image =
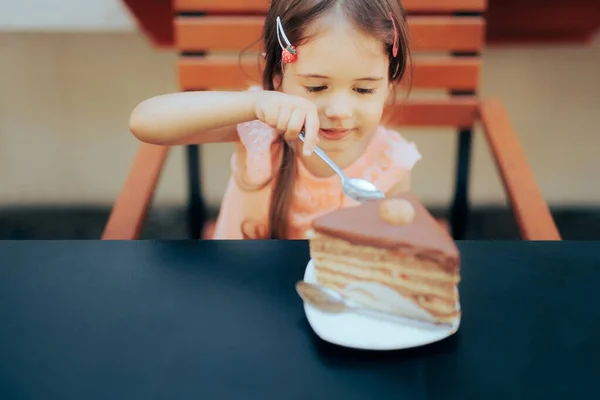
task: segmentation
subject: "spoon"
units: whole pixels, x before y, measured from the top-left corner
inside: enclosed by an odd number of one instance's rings
[[[372,183],[363,179],[357,178],[348,178],[334,161],[330,158],[317,146],[315,146],[314,152],[325,162],[329,165],[340,178],[342,185],[342,189],[345,194],[356,201],[362,203],[372,200],[382,199],[385,198],[385,194],[381,191]],[[298,134],[303,143],[305,139],[303,130]]]
[[[346,298],[340,293],[330,288],[300,280],[296,285],[296,289],[300,297],[307,303],[324,312],[332,314],[347,312],[352,312],[395,322],[420,328],[431,329],[447,329],[453,326],[448,323],[438,323],[431,321],[420,320],[393,313],[376,310],[360,303]]]

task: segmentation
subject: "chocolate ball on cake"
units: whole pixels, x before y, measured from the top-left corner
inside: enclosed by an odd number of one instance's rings
[[[382,219],[390,225],[399,226],[407,225],[413,221],[415,214],[415,210],[411,203],[408,200],[400,198],[391,198],[381,201],[379,208],[379,214]]]

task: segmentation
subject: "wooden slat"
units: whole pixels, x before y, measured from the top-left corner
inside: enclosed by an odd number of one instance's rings
[[[476,123],[479,100],[474,97],[459,97],[461,98],[439,99],[416,99],[400,102],[394,105],[387,107],[384,114],[384,120],[388,125],[393,126],[432,127],[470,128]]]
[[[268,10],[269,0],[173,0],[173,7],[176,12],[192,12],[199,11],[211,13],[242,13],[246,12],[253,13],[263,13]],[[403,0],[402,3],[407,13],[430,12],[442,12],[447,13],[455,11],[466,12],[481,12],[485,11],[487,4],[487,0]]]
[[[531,171],[522,148],[512,127],[504,107],[500,100],[492,99],[482,101],[480,112],[484,130],[486,136],[512,206],[522,237],[527,240],[560,240],[560,235],[547,205]]]
[[[102,236],[102,240],[130,240],[139,239],[142,226],[148,212],[168,151],[168,147],[154,145],[143,143],[139,148],[124,186],[115,203],[112,210]]]
[[[257,61],[245,59],[240,62],[236,56],[205,57],[197,56],[186,56],[180,58],[178,62],[179,85],[182,90],[195,90],[245,88],[252,83],[261,82]],[[412,82],[413,88],[430,89],[467,90],[476,90],[478,86],[481,61],[478,57],[437,57],[416,59],[414,66],[414,72]]]
[[[481,17],[474,17],[412,16],[408,17],[411,41],[411,50],[416,51],[454,51],[475,52],[481,50],[485,44],[485,20]]]
[[[222,16],[190,17],[176,17],[174,25],[176,46],[180,51],[240,51],[255,42],[252,50],[259,51],[263,48],[261,43],[256,43],[260,38],[264,21],[264,16]],[[480,17],[461,17],[439,16],[434,17],[412,16],[409,20],[412,51],[477,51],[481,49],[484,43],[484,20]]]
[[[479,78],[481,66],[481,59],[478,57],[436,57],[434,58],[416,58],[414,66],[414,72],[412,84],[414,88],[427,89],[444,89],[451,90],[476,91],[479,85]]]

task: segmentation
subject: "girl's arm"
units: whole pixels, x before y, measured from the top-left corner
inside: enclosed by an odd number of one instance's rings
[[[130,130],[139,140],[149,143],[161,145],[173,145],[233,141],[238,141],[237,124],[257,119],[269,125],[288,140],[298,140],[298,134],[303,127],[306,133],[303,148],[306,155],[310,155],[316,144],[319,130],[319,119],[316,106],[308,99],[275,91],[252,91],[230,92],[204,91],[200,92],[183,92],[157,96],[144,101],[135,108],[130,117]]]
[[[256,93],[248,91],[238,92],[225,92],[203,91],[201,92],[183,92],[163,95],[151,98],[140,103],[133,111],[130,117],[129,126],[132,133],[140,140],[144,142],[161,145],[180,145],[185,144],[235,141],[239,140],[236,130],[236,124],[256,119]]]

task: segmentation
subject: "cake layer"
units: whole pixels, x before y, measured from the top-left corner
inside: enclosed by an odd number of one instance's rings
[[[460,280],[460,254],[454,240],[437,222],[413,194],[407,193],[391,198],[367,202],[358,206],[336,210],[313,220],[313,231],[309,237],[310,249],[318,283],[337,290],[349,297],[380,310],[404,315],[408,317],[438,322],[453,322],[460,314],[457,286]]]
[[[431,315],[436,322],[452,322],[460,313],[454,302],[452,305],[435,303],[435,298],[421,297],[417,295],[413,296],[397,291],[402,297],[409,300],[415,305],[419,307]],[[352,292],[347,292],[348,282],[339,282],[339,279],[329,280],[326,276],[322,276],[316,281],[321,285],[334,289],[343,293],[349,298],[357,300],[354,296],[355,288]],[[376,309],[395,313],[402,314],[404,310],[394,308],[392,304],[388,301],[372,296],[371,306]]]
[[[450,272],[457,270],[459,265],[459,252],[453,240],[445,230],[441,228],[437,222],[413,194],[407,193],[396,197],[410,203],[414,209],[414,216],[410,223],[402,225],[396,225],[386,222],[380,214],[380,207],[383,201],[373,201],[353,207],[338,210],[320,217],[313,221],[313,228],[315,232],[345,240],[355,245],[361,245],[390,250],[392,252],[400,252],[407,254],[412,251],[422,259],[427,259],[437,264],[441,268]]]
[[[321,234],[313,233],[310,242],[311,255],[315,258],[319,254],[325,254],[329,257],[344,256],[354,258],[348,262],[365,269],[365,274],[375,264],[383,267],[380,272],[386,274],[391,278],[410,274],[412,280],[427,282],[434,284],[458,284],[460,277],[457,268],[446,269],[445,267],[449,262],[441,264],[420,253],[414,249],[399,248],[394,250],[380,249],[364,245],[355,245],[345,240]]]
[[[408,294],[397,291],[402,297],[409,300],[415,305],[431,315],[432,319],[436,322],[444,323],[454,321],[460,313],[454,302],[452,305],[435,303],[435,298],[431,298],[415,296],[411,296]],[[339,279],[331,280],[327,279],[327,276],[322,276],[316,281],[321,285],[328,287],[343,293],[346,297],[364,302],[364,296],[357,298],[356,295],[358,288],[348,291],[348,282],[339,282]],[[390,300],[384,300],[363,290],[363,293],[371,297],[371,301],[367,303],[374,308],[393,313],[404,314],[404,310],[395,308]],[[353,280],[352,284],[360,283]]]
[[[388,286],[404,292],[416,295],[433,296],[439,298],[441,302],[445,300],[452,304],[455,300],[454,294],[455,286],[451,284],[421,281],[416,280],[409,274],[404,274],[403,276],[393,277],[383,272],[386,268],[376,264],[372,264],[370,271],[366,271],[350,257],[341,257],[333,258],[316,254],[314,259],[319,266],[317,273],[324,275],[326,274],[347,282],[360,281],[366,281],[379,282]]]
[[[342,291],[352,286],[375,283],[385,286],[429,313],[437,322],[451,322],[458,314],[457,308],[458,298],[456,286],[459,280],[458,273],[448,271],[426,257],[419,257],[419,252],[411,251],[381,249],[351,243],[345,240],[315,233],[310,241],[310,249],[315,268],[318,283]],[[385,304],[385,300],[373,299],[372,305],[382,309],[390,308],[391,304]]]
[[[428,311],[440,315],[453,313],[456,307],[456,299],[453,301],[432,295],[424,295],[418,292],[407,290],[403,287],[389,284],[389,283],[376,280],[367,280],[347,278],[331,272],[330,270],[324,269],[318,272],[317,279],[318,283],[330,287],[334,287],[337,289],[344,289],[349,285],[359,283],[368,283],[368,282],[381,284],[395,291],[402,296],[410,299]]]

